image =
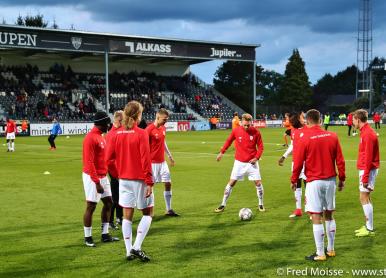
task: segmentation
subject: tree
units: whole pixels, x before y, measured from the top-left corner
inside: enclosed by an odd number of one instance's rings
[[[17,25],[21,26],[25,26],[24,20],[22,16],[21,17],[20,13],[15,23]]]
[[[48,23],[49,22],[44,21],[44,16],[40,14],[33,16],[28,15],[23,18],[21,15],[19,15],[15,23],[17,25],[22,26],[39,27],[43,28],[47,27]]]
[[[58,29],[59,27],[56,22],[55,18],[51,27],[54,29]]]
[[[302,110],[306,108],[311,105],[312,101],[312,95],[313,95],[308,76],[305,70],[305,64],[300,55],[298,50],[296,48],[289,59],[289,62],[287,63],[283,81],[281,88],[279,92],[280,100],[281,104],[292,107],[297,110]]]
[[[241,62],[227,61],[218,68],[215,74],[215,77],[213,81],[216,91],[217,90],[223,94],[233,102],[246,111],[251,112],[253,104],[253,63]],[[264,99],[261,104],[276,104],[278,96],[278,89],[283,78],[282,75],[274,71],[265,70],[262,66],[258,65],[256,67],[256,89],[257,95],[262,95]]]
[[[220,65],[216,72],[213,81],[215,89],[222,93],[228,98],[239,106],[246,111],[251,112],[252,94],[252,72],[253,68],[252,63],[241,62],[233,61],[228,61]],[[257,68],[257,70],[261,70],[261,68]]]
[[[278,73],[274,71],[264,69],[260,71],[257,71],[256,84],[256,90],[258,95],[262,95],[264,99],[261,102],[261,104],[266,105],[276,105],[280,103],[279,91],[283,81],[283,75]]]

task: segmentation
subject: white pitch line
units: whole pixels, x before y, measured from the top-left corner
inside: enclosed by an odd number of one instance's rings
[[[200,144],[200,145],[204,143],[202,142],[205,142],[205,144],[211,144],[213,143],[218,144],[222,144],[226,141],[176,141],[174,143],[174,140],[172,144],[178,144],[195,143]],[[262,143],[265,145],[274,145],[278,146],[278,145],[282,146],[282,144],[272,143]]]
[[[198,156],[192,156],[188,158],[195,157],[214,157],[218,154],[217,153],[213,154],[214,153],[203,153],[185,152],[181,152],[177,151],[172,153],[181,154],[187,154],[194,155],[196,154]],[[278,156],[268,155],[264,155],[264,153],[263,152],[262,158],[267,157],[276,157]],[[357,160],[344,160],[347,162],[357,162]],[[233,154],[224,154],[224,156],[233,156]],[[379,161],[382,163],[386,163],[386,161]],[[283,150],[279,150],[277,151],[281,151]]]

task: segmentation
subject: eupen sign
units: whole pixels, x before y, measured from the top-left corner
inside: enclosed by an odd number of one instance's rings
[[[37,35],[33,34],[16,33],[4,32],[0,32],[0,44],[3,45],[27,46],[36,46]]]

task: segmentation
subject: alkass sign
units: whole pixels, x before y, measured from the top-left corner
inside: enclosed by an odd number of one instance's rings
[[[166,54],[170,54],[171,52],[172,46],[169,44],[148,43],[144,42],[130,42],[126,41],[124,46],[128,47],[128,51],[131,53],[153,53],[160,54],[158,53]]]
[[[178,131],[189,131],[190,129],[190,122],[188,121],[181,121],[183,122],[178,122]]]
[[[255,126],[253,127],[260,128],[264,128],[268,125],[266,125],[266,121],[264,120],[254,120],[253,124]]]
[[[177,131],[178,129],[178,123],[176,122],[168,122],[165,124],[166,130],[167,131]]]
[[[16,124],[17,132],[16,131],[16,136],[29,136],[30,134],[29,124],[25,131],[22,130],[22,128],[21,124]],[[0,124],[0,136],[5,136],[6,124]]]

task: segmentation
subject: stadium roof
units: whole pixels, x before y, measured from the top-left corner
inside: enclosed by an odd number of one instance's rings
[[[123,59],[127,58],[141,60],[152,63],[166,61],[182,61],[190,64],[199,63],[212,60],[229,60],[251,62],[255,62],[255,49],[261,45],[253,44],[229,43],[192,40],[165,38],[137,36],[132,36],[117,34],[89,32],[83,31],[28,27],[13,25],[0,25],[0,49],[24,51],[25,55],[33,55],[34,53],[55,52],[59,53],[66,52],[78,53],[79,57],[83,55],[95,55],[107,53],[117,59]]]

